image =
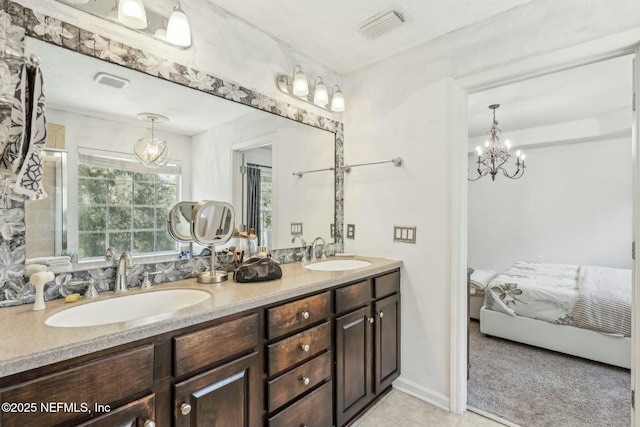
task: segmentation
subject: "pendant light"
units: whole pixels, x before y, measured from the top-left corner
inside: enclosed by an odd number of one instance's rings
[[[169,150],[166,141],[155,137],[154,132],[154,124],[168,121],[168,117],[153,113],[141,113],[137,115],[139,119],[151,122],[151,137],[145,137],[138,140],[134,147],[134,152],[137,158],[147,167],[157,167],[165,165],[169,159]]]
[[[187,47],[191,45],[191,33],[189,24],[186,15],[181,8],[179,2],[176,2],[172,13],[167,24],[166,37],[167,42],[182,47]]]
[[[120,0],[118,6],[118,21],[129,28],[136,29],[143,29],[147,27],[147,18],[145,9],[142,0]]]

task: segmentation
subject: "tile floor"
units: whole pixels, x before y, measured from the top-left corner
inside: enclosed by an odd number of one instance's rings
[[[399,391],[393,389],[351,427],[480,427],[503,427],[505,425],[469,411],[462,415],[452,414]]]

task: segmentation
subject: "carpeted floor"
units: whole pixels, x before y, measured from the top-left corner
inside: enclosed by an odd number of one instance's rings
[[[468,384],[468,405],[496,415],[524,427],[626,427],[631,425],[630,412],[631,408],[630,371],[497,338],[484,337],[479,330],[479,323],[472,320],[470,328],[470,376]]]

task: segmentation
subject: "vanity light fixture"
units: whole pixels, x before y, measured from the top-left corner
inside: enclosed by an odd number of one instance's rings
[[[312,93],[309,89],[309,84],[305,75],[300,66],[296,65],[293,74],[293,79],[286,75],[280,75],[277,79],[277,86],[280,91],[286,94],[314,105],[330,112],[341,112],[345,110],[345,104],[344,97],[338,86],[334,86],[333,93],[330,101],[326,85],[320,76],[316,77]]]
[[[497,127],[499,122],[496,119],[496,109],[500,107],[500,104],[493,104],[488,107],[493,111],[493,120],[491,128],[489,132],[490,140],[485,141],[485,150],[483,151],[479,146],[476,148],[478,156],[476,161],[477,167],[476,171],[478,175],[474,178],[468,178],[469,181],[475,181],[484,176],[490,174],[493,182],[497,173],[501,171],[506,178],[517,179],[523,176],[525,169],[525,155],[518,149],[516,153],[516,170],[510,173],[503,167],[511,157],[510,149],[511,145],[507,139],[503,144],[500,138],[501,129]]]
[[[138,119],[152,122],[151,123],[151,137],[145,137],[138,140],[134,147],[134,152],[136,156],[145,166],[154,168],[165,165],[169,159],[169,150],[166,141],[155,137],[154,132],[154,127],[155,123],[165,122],[169,120],[167,117],[159,114],[151,113],[142,113],[138,114]]]
[[[190,27],[187,17],[179,2],[172,0],[153,0],[153,4],[163,2],[174,5],[170,16],[161,15],[155,8],[145,9],[144,0],[110,0],[113,7],[110,8],[104,4],[104,0],[55,0],[79,10],[128,28],[179,48],[187,48],[191,46],[192,38]]]

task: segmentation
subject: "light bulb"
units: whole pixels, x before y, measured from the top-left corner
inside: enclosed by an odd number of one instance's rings
[[[118,6],[118,21],[129,28],[136,29],[143,29],[147,27],[147,18],[145,9],[142,0],[120,0]]]
[[[345,102],[344,97],[342,93],[339,88],[340,87],[335,86],[333,94],[331,104],[331,110],[335,112],[343,112],[345,109]]]
[[[509,140],[506,140],[505,142],[505,146],[508,150],[509,149],[511,148],[511,144]]]
[[[177,2],[167,24],[166,38],[169,43],[182,47],[187,47],[191,45],[191,36],[190,27],[186,16],[180,7],[180,3]]]
[[[294,70],[294,77],[292,90],[294,95],[302,97],[303,96],[308,96],[309,92],[308,82],[305,75],[300,66],[296,66]]]
[[[319,78],[320,80],[315,86],[313,103],[324,108],[328,104],[329,100],[328,93],[326,86],[323,82],[321,78]]]
[[[489,147],[490,144],[488,140],[486,141],[485,142],[485,147]]]
[[[479,145],[478,147],[477,145],[476,149],[478,156],[481,156],[482,154],[482,150]]]
[[[516,156],[519,157],[520,157],[521,153],[521,151],[519,150],[516,151]]]
[[[520,155],[521,160],[523,160],[524,162],[525,156],[524,154],[523,154]]]

